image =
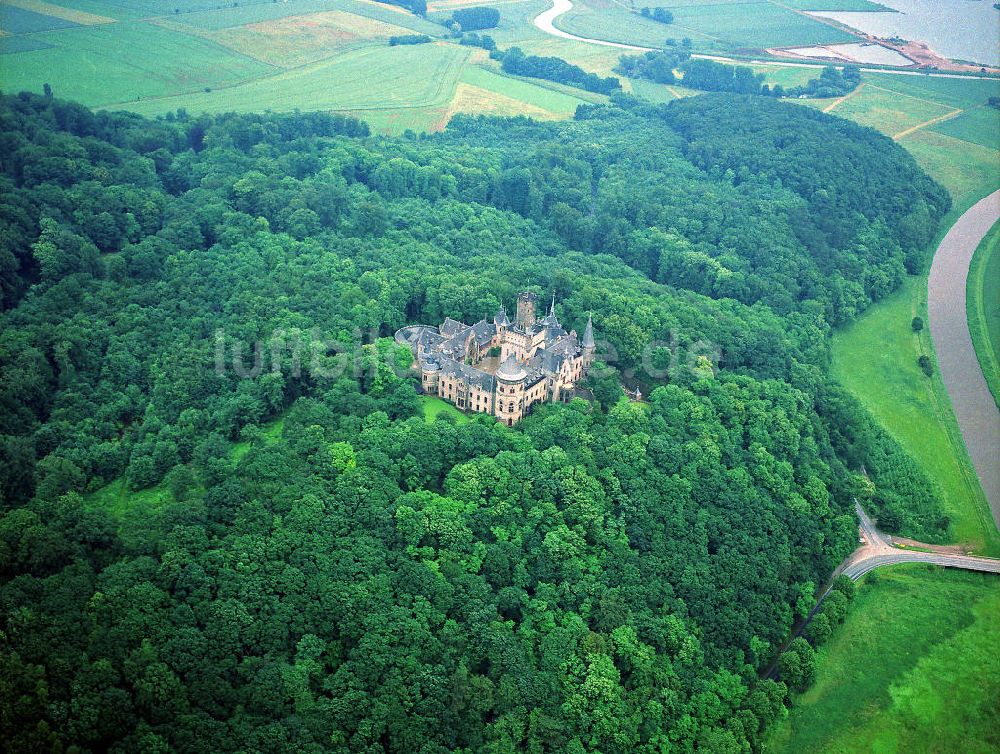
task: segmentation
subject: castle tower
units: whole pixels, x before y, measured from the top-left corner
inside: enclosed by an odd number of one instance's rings
[[[440,369],[435,357],[429,357],[423,363],[421,368],[422,386],[425,393],[431,395],[438,395],[439,387]]]
[[[508,426],[512,425],[522,418],[524,411],[524,390],[527,370],[510,355],[496,371],[496,392],[494,402],[495,414],[499,420]]]
[[[529,292],[523,292],[518,295],[517,308],[516,323],[520,325],[527,330],[535,324],[536,318],[536,304],[537,298],[536,294]]]
[[[510,324],[506,311],[503,305],[501,304],[500,308],[494,317],[494,323],[501,334]]]
[[[581,343],[582,349],[582,366],[584,370],[589,369],[594,360],[596,349],[596,345],[593,328],[592,315],[588,315],[588,320]]]

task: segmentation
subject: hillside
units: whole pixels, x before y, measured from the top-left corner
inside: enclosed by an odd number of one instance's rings
[[[438,137],[374,138],[358,120],[319,114],[143,119],[26,94],[2,99],[3,324],[0,341],[2,653],[5,750],[320,751],[658,751],[668,746],[738,752],[781,716],[786,686],[755,678],[838,561],[857,544],[851,500],[867,497],[903,530],[930,539],[948,531],[936,487],[828,376],[828,330],[894,289],[949,207],[947,197],[892,140],[797,106],[722,95],[656,109],[630,102],[585,108],[565,123],[463,117]],[[460,425],[446,412],[426,419],[406,367],[411,359],[386,337],[402,324],[489,316],[524,288],[555,294],[561,321],[580,327],[592,311],[607,366],[589,379],[597,401],[546,406],[511,430],[482,415]],[[644,386],[646,404],[621,400],[620,379]],[[728,128],[703,128],[722,108],[732,116]],[[850,159],[821,160],[818,144]],[[887,171],[895,180],[878,183],[865,170]],[[783,140],[784,150],[760,148],[765,138]]]

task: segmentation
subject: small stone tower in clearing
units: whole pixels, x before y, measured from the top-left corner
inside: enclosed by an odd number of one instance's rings
[[[518,295],[517,306],[516,323],[525,329],[532,327],[535,323],[536,319],[536,306],[537,298],[536,294],[529,292],[523,292]]]

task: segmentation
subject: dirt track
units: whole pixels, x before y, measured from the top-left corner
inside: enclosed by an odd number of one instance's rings
[[[1000,412],[989,390],[975,353],[968,327],[966,308],[966,286],[970,262],[978,244],[1000,217],[1000,191],[996,191],[966,211],[952,227],[942,241],[934,257],[928,283],[928,309],[931,334],[941,375],[949,395],[967,448],[996,523],[1000,528]]]

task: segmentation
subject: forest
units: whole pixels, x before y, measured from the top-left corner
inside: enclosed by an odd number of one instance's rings
[[[776,679],[760,680],[793,622],[813,609],[817,592],[858,539],[852,501],[887,510],[899,530],[933,539],[948,530],[935,485],[828,376],[830,333],[920,269],[949,197],[890,139],[832,116],[762,97],[717,94],[655,107],[619,94],[563,123],[457,115],[441,135],[374,137],[360,120],[324,114],[192,116],[182,111],[155,121],[26,93],[0,98],[0,717],[4,751],[563,752],[759,751],[763,730],[783,715],[789,691],[808,684],[812,634],[791,648]],[[589,383],[597,400],[542,406],[512,429],[484,416],[427,420],[404,352],[388,336],[405,323],[488,317],[526,288],[556,299],[560,319],[579,330],[592,312],[603,355]],[[623,399],[620,382],[643,386],[644,403]]]

